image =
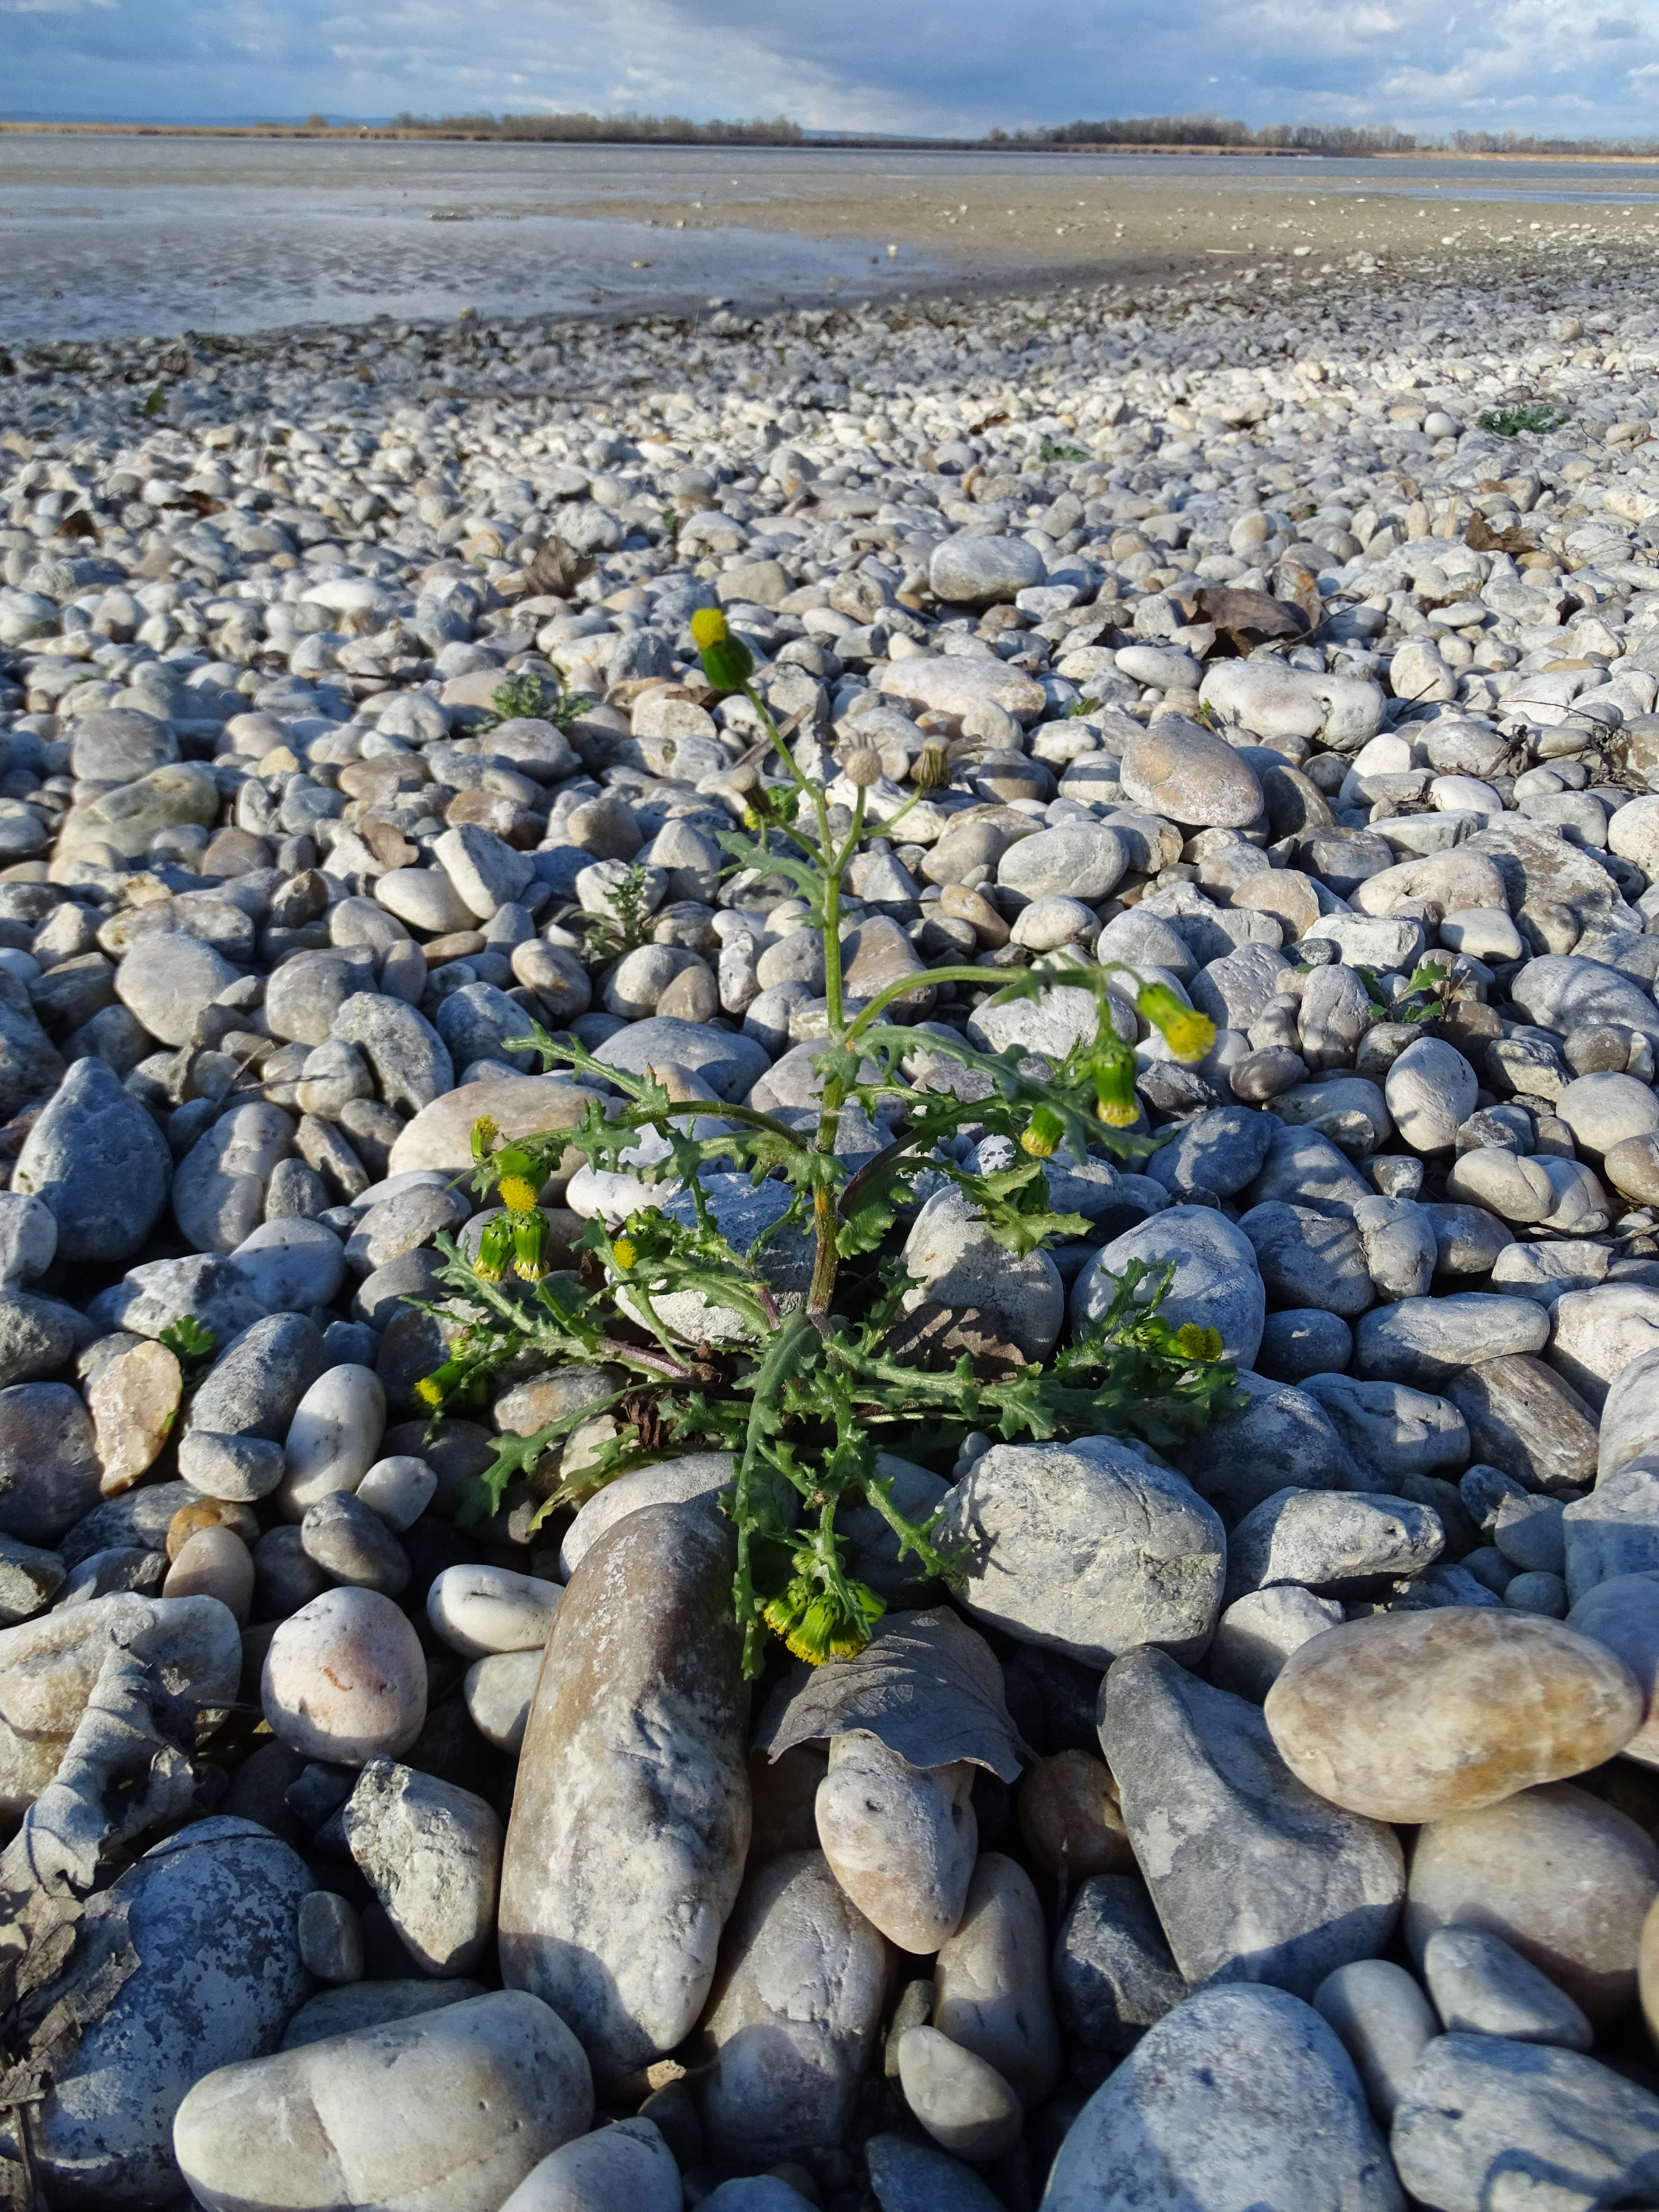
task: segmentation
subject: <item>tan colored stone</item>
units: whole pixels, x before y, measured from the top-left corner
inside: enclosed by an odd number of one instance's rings
[[[388,1162],[388,1176],[422,1168],[457,1174],[471,1166],[471,1131],[479,1117],[492,1119],[504,1139],[514,1139],[574,1127],[593,1093],[558,1076],[522,1076],[471,1084],[433,1101],[412,1118],[392,1145]],[[556,1173],[567,1176],[581,1164],[580,1154],[568,1149]]]
[[[189,1542],[204,1529],[221,1527],[230,1528],[250,1547],[258,1541],[260,1532],[257,1517],[247,1504],[202,1497],[179,1509],[169,1523],[164,1548],[169,1563],[176,1562]]]
[[[1312,879],[1297,869],[1275,869],[1252,876],[1233,891],[1229,902],[1233,908],[1263,912],[1280,920],[1291,941],[1301,939],[1319,919],[1321,909]]]
[[[1638,1954],[1638,1985],[1642,2007],[1650,2035],[1659,2041],[1659,1896],[1656,1897],[1643,1923]]]
[[[1416,1840],[1402,1928],[1409,1948],[1419,1965],[1428,1938],[1439,1928],[1454,1924],[1484,1929],[1511,1945],[1571,1996],[1598,2028],[1618,2017],[1636,1997],[1644,1922],[1659,1892],[1659,1850],[1641,1827],[1624,1814],[1577,1787],[1561,1784],[1524,1791],[1501,1804],[1425,1826]]]
[[[853,1730],[831,1738],[828,1773],[817,1790],[815,1807],[817,1838],[838,1883],[868,1920],[901,1950],[930,1955],[953,1933],[961,1917],[977,1849],[977,1826],[970,1801],[975,1768],[966,1760],[927,1769],[914,1766],[868,1731]]]
[[[1586,1771],[1615,1754],[1641,1726],[1644,1699],[1636,1679],[1613,1653],[1550,1619],[1494,1609],[1457,1607],[1375,1616],[1335,1627],[1294,1651],[1267,1696],[1264,1711],[1275,1745],[1304,1784],[1348,1810],[1397,1824],[1425,1822],[1492,1805],[1526,1789]]]
[[[994,950],[1008,943],[1011,933],[1007,922],[980,892],[957,884],[944,884],[938,907],[941,915],[969,922],[982,949]]]
[[[865,921],[842,940],[844,994],[848,999],[868,1000],[911,975],[925,976],[926,969],[905,932],[890,917],[876,915]],[[933,988],[922,983],[892,1003],[890,1018],[899,1020],[921,1018],[932,1010],[937,994]]]
[[[1069,1748],[1036,1762],[1022,1780],[1018,1796],[1018,1815],[1021,1833],[1031,1855],[1043,1871],[1074,1888],[1077,1882],[1091,1875],[1135,1872],[1137,1865],[1118,1804],[1116,1786],[1104,1761],[1083,1748]]]
[[[159,1342],[144,1342],[108,1361],[88,1391],[88,1404],[93,1419],[102,1494],[109,1498],[130,1489],[155,1461],[171,1431],[180,1401],[183,1378],[176,1355]]]

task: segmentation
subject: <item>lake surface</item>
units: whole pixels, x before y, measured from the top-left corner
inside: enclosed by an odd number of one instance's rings
[[[241,332],[294,324],[451,315],[469,304],[489,314],[686,313],[716,297],[751,311],[840,296],[878,297],[945,277],[1017,273],[1018,259],[985,246],[973,260],[944,240],[889,257],[887,208],[976,184],[1041,193],[1085,180],[1133,195],[1293,195],[1476,204],[1510,202],[1644,210],[1659,204],[1659,165],[1285,159],[1261,156],[939,153],[812,149],[695,149],[8,135],[0,136],[0,337],[15,342],[198,330]],[[856,207],[840,234],[815,236],[811,208],[836,194]],[[593,219],[606,202],[657,207],[657,221]],[[696,227],[704,195],[722,209],[719,228]],[[803,230],[787,227],[798,203]],[[744,228],[744,209],[766,228]]]

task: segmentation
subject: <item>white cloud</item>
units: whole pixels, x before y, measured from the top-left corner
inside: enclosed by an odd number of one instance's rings
[[[737,117],[787,112],[810,127],[946,133],[1091,116],[1181,112],[1199,105],[1248,119],[1394,123],[1426,135],[1465,126],[1629,136],[1653,130],[1650,82],[1659,63],[1632,68],[1632,42],[1659,42],[1659,0],[1334,0],[1310,38],[1307,0],[1167,0],[1154,12],[1127,0],[1045,0],[1041,23],[1001,0],[0,0],[9,21],[5,103],[15,112],[130,116],[339,115],[580,108]],[[1195,52],[1217,73],[1194,78]]]

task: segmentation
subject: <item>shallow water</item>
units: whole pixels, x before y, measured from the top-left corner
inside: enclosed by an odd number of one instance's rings
[[[878,296],[939,273],[946,264],[908,250],[900,264],[887,258],[882,237],[822,240],[772,229],[695,228],[569,217],[562,210],[608,200],[696,204],[702,191],[774,210],[805,185],[845,191],[998,177],[1115,179],[1176,189],[1318,191],[1334,197],[1638,206],[1659,202],[1659,165],[1291,160],[1261,156],[936,154],[896,150],[725,149],[118,137],[0,135],[0,334],[16,341],[194,331],[245,331],[293,324],[450,315],[469,303],[489,313],[689,312],[714,295],[755,310],[847,293]]]

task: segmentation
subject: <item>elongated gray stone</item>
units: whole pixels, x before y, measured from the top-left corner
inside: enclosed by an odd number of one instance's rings
[[[820,1852],[790,1852],[771,1860],[754,1875],[738,1902],[722,1948],[720,1987],[703,2027],[716,2055],[696,2089],[708,2149],[720,2166],[752,2171],[781,2160],[830,2152],[839,2146],[850,2120],[860,2079],[870,2061],[885,1989],[889,1955],[884,1941],[840,1888]]]
[[[1121,1813],[1179,1968],[1188,1982],[1267,1982],[1308,1996],[1334,1967],[1382,1951],[1406,1893],[1401,1847],[1391,1827],[1330,1805],[1301,1784],[1280,1759],[1259,1708],[1193,1678],[1160,1651],[1131,1652],[1111,1667],[1102,1691],[1099,1740],[1120,1790]]]
[[[573,1577],[559,1609],[525,1736],[505,1850],[499,1918],[503,1978],[544,1997],[577,2033],[602,2084],[674,2048],[696,2021],[714,1976],[720,1931],[736,1899],[750,1835],[750,1794],[744,1758],[747,1700],[730,1595],[736,1538],[712,1509],[692,1504],[649,1506],[627,1516],[595,1544]]]

